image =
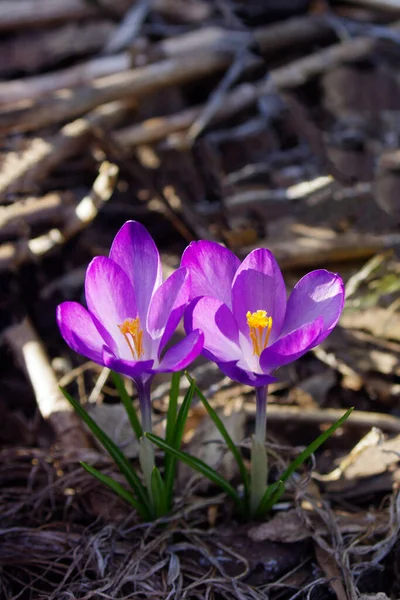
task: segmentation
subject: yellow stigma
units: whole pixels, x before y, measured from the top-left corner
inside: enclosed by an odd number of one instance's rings
[[[267,346],[272,327],[272,317],[267,315],[266,310],[258,310],[252,314],[249,310],[246,314],[246,317],[250,332],[250,336],[253,346],[253,354],[260,356],[262,352]]]
[[[125,319],[123,323],[118,326],[126,341],[133,356],[134,360],[138,360],[143,354],[143,330],[140,329],[140,320],[138,316],[137,318],[133,319]]]

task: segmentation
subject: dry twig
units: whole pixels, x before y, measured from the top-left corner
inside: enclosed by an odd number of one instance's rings
[[[104,202],[108,201],[112,194],[116,183],[118,171],[117,166],[104,161],[100,167],[98,176],[93,185],[91,192],[80,201],[77,205],[70,208],[62,226],[58,229],[53,229],[41,236],[31,240],[0,245],[0,271],[15,268],[28,260],[40,257],[63,244],[93,221]]]
[[[0,197],[7,192],[12,193],[27,191],[45,179],[50,173],[55,168],[63,161],[77,154],[88,139],[96,127],[104,129],[114,126],[124,117],[129,109],[129,105],[117,101],[100,107],[85,116],[65,125],[58,134],[50,138],[35,138],[29,142],[27,148],[21,153],[9,152],[1,166],[0,175]]]
[[[97,3],[83,0],[70,0],[66,2],[63,0],[18,0],[18,3],[11,0],[3,0],[0,4],[0,31],[8,31],[14,29],[28,28],[34,26],[42,26],[74,20],[79,20],[91,17],[101,16],[101,12]],[[110,10],[114,15],[123,14],[130,4],[130,0],[102,0],[102,4],[103,10]]]
[[[129,96],[141,96],[163,88],[191,81],[222,70],[229,66],[234,52],[240,39],[241,44],[252,39],[247,33],[239,32],[234,33],[215,28],[204,30],[164,41],[159,47],[159,52],[169,58],[143,67],[112,74],[87,81],[80,87],[70,90],[67,95],[56,92],[27,106],[13,107],[0,113],[0,131],[30,131],[65,120],[70,119],[99,105]],[[288,24],[264,28],[254,34],[263,52],[278,51],[290,44],[307,39],[315,39],[322,35],[332,34],[332,29],[327,22],[319,20],[295,21]],[[364,55],[370,48],[370,43],[366,46],[365,41],[361,49],[342,49],[326,63],[325,54],[317,60],[319,70],[326,70],[333,61],[346,60],[348,54]],[[273,88],[271,83],[254,85],[253,102]],[[311,61],[301,66],[303,79],[308,77],[307,69],[313,68],[316,61],[311,54]],[[283,79],[290,87],[298,60],[290,72],[283,71]],[[284,85],[279,69],[275,73],[273,85]],[[258,59],[249,58],[246,62],[246,67],[259,63]],[[122,54],[112,58],[118,61],[126,61],[126,55]]]
[[[44,347],[30,320],[27,316],[22,322],[7,329],[4,334],[5,338],[17,361],[24,369],[30,381],[34,391],[39,411],[43,418],[49,421],[56,434],[56,441],[65,451],[72,452],[79,448],[88,447],[88,441],[82,427],[81,421],[74,412],[72,408],[59,389],[57,380],[51,366]]]
[[[315,424],[316,425],[331,424],[335,422],[344,415],[345,409],[337,409],[331,408],[306,410],[300,407],[268,404],[268,418],[270,422],[280,423],[282,422]],[[374,427],[393,433],[400,433],[400,419],[389,414],[354,410],[346,422],[345,426],[368,428],[370,429]],[[255,414],[255,407],[254,403],[246,403],[246,410],[251,414]]]

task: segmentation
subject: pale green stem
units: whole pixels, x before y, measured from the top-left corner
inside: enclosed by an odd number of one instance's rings
[[[267,454],[265,446],[266,436],[266,425],[267,393],[267,386],[263,386],[256,388],[256,414],[255,433],[252,438],[251,461],[251,473],[250,506],[251,511],[254,515],[266,490],[268,470],[267,461]]]
[[[143,433],[152,432],[152,410],[150,390],[151,390],[152,376],[146,380],[137,380],[135,381],[138,392],[141,415],[141,421]],[[153,468],[155,464],[154,450],[153,445],[144,435],[139,441],[139,460],[143,474],[146,486],[152,506],[154,507],[154,502],[152,497],[151,484],[151,476]]]
[[[147,379],[135,380],[136,385],[138,393],[141,416],[141,421],[143,432],[152,432],[152,408],[150,390],[151,390],[152,376]]]

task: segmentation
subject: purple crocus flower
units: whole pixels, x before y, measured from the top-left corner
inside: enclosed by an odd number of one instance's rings
[[[155,373],[181,370],[197,357],[203,347],[203,335],[196,327],[181,341],[163,353],[164,348],[178,325],[189,300],[189,270],[184,267],[178,269],[163,283],[160,258],[156,245],[146,229],[139,222],[129,221],[118,232],[113,242],[109,257],[95,257],[88,267],[85,282],[85,295],[88,309],[75,302],[64,302],[57,308],[57,320],[62,336],[72,349],[94,361],[132,378],[137,386],[141,409],[143,431],[151,431],[151,417],[150,384]]]
[[[263,248],[254,250],[241,262],[232,252],[216,243],[207,241],[192,242],[183,254],[181,265],[189,269],[191,276],[191,303],[185,314],[185,326],[188,333],[200,328],[204,334],[204,354],[217,363],[222,371],[234,380],[256,387],[263,386],[274,380],[271,374],[277,368],[295,360],[325,339],[336,325],[343,307],[344,291],[342,279],[337,275],[325,270],[312,271],[299,280],[287,300],[283,276],[271,252]]]
[[[283,276],[271,252],[263,248],[252,251],[241,263],[235,255],[227,249],[213,242],[201,241],[191,243],[184,253],[180,264],[190,270],[192,301],[185,313],[185,329],[190,333],[199,328],[204,334],[204,345],[203,354],[215,362],[226,375],[233,379],[256,388],[256,410],[255,433],[252,439],[251,462],[251,484],[249,504],[252,513],[256,514],[266,490],[267,478],[267,456],[265,448],[267,391],[267,385],[276,379],[270,374],[276,369],[295,360],[326,338],[337,323],[343,307],[344,297],[343,282],[339,276],[324,270],[318,270],[308,273],[298,282],[287,300]]]

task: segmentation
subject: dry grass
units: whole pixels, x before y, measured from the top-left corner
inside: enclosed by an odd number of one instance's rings
[[[380,527],[342,527],[337,514],[327,502],[312,496],[306,479],[298,486],[294,499],[301,522],[308,529],[307,540],[286,545],[266,540],[256,543],[248,536],[249,526],[235,522],[223,496],[199,497],[196,493],[196,479],[190,482],[176,505],[173,516],[155,523],[141,524],[136,516],[84,472],[76,462],[71,462],[56,453],[24,448],[4,450],[0,453],[0,478],[3,484],[0,499],[0,533],[1,597],[6,600],[47,598],[51,600],[150,598],[167,600],[200,599],[232,599],[255,600],[306,597],[330,598],[332,589],[338,598],[354,598],[358,597],[358,586],[365,576],[380,571],[397,541],[400,523],[400,497],[394,494],[386,500],[380,511],[388,517],[380,520]],[[91,455],[102,469],[109,470],[111,466],[106,457]],[[217,515],[216,524],[211,527],[212,515]]]

